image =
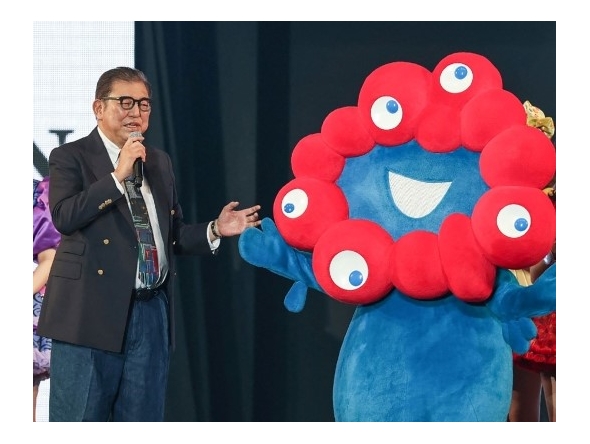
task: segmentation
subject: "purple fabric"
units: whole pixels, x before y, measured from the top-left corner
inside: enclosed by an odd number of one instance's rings
[[[38,198],[33,201],[33,261],[37,264],[37,255],[41,252],[49,248],[56,248],[59,243],[61,234],[55,228],[52,223],[48,202],[48,178],[44,178],[42,181],[38,182],[36,188],[34,185],[34,195]]]
[[[37,265],[38,254],[43,251],[49,248],[57,248],[61,236],[52,223],[48,202],[48,178],[45,178],[41,181],[33,180],[33,262]],[[49,378],[51,348],[51,339],[42,337],[37,334],[37,329],[38,319],[41,308],[45,286],[39,292],[33,295],[33,385],[37,385],[43,380]]]

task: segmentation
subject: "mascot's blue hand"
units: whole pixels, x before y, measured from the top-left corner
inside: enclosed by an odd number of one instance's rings
[[[497,290],[488,304],[489,309],[496,314],[501,321],[504,340],[511,346],[515,353],[521,354],[526,352],[530,345],[530,341],[537,335],[537,329],[531,318],[548,314],[556,310],[556,265],[552,264],[531,286],[521,286],[509,270],[500,270],[496,281]]]
[[[496,286],[497,290],[487,304],[490,309],[503,321],[518,319],[522,317],[535,317],[545,315],[555,311],[556,307],[556,264],[553,264],[537,279],[533,285],[527,286],[521,286],[516,280],[510,271],[503,269],[499,270],[496,282]]]
[[[311,253],[296,250],[289,246],[280,235],[273,221],[269,218],[263,218],[260,229],[256,228],[248,228],[241,234],[238,243],[239,250],[241,257],[252,265],[267,269],[274,273],[299,283],[297,289],[292,289],[297,300],[294,307],[301,305],[301,284],[323,292],[313,274],[311,259]]]
[[[283,251],[289,248],[279,234],[273,221],[268,218],[263,218],[261,225],[261,229],[253,228],[248,228],[240,235],[238,243],[239,252],[243,259],[255,266],[263,268],[271,268],[274,261],[285,254]]]
[[[510,346],[515,353],[522,354],[528,351],[530,345],[530,341],[537,335],[537,329],[533,321],[529,318],[522,318],[502,323],[502,331],[504,339]]]

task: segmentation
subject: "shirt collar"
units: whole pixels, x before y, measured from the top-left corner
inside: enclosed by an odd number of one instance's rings
[[[98,132],[105,146],[110,159],[114,166],[118,163],[118,159],[120,152],[120,148],[115,144],[108,139],[105,134],[101,131],[99,127],[97,127]]]

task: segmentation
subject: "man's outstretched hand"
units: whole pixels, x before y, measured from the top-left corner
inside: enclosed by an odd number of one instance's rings
[[[226,237],[238,235],[242,233],[246,228],[253,227],[257,227],[261,224],[258,213],[261,207],[257,205],[241,210],[236,210],[240,202],[233,201],[224,206],[218,217],[216,224],[217,231],[221,236]]]

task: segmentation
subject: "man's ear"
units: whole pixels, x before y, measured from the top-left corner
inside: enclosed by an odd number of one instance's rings
[[[92,107],[96,120],[100,120],[102,117],[104,103],[101,99],[96,99],[93,103]]]

